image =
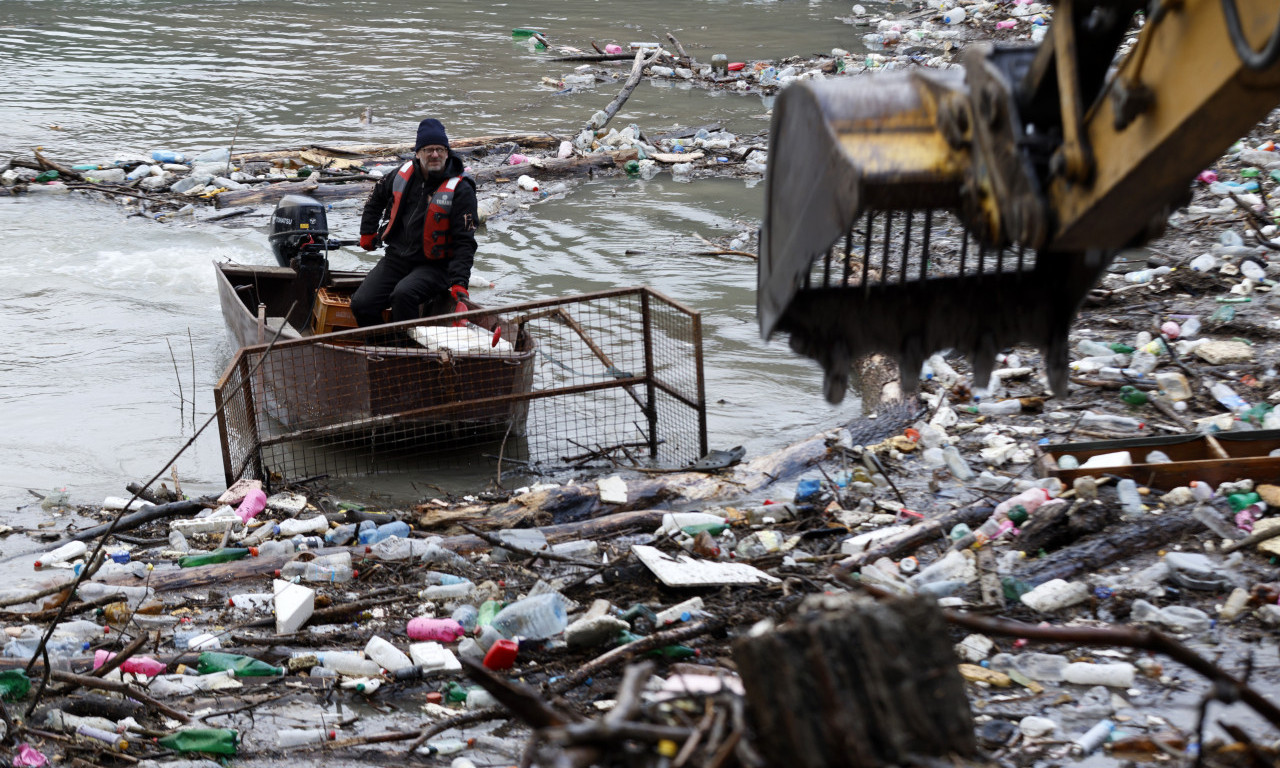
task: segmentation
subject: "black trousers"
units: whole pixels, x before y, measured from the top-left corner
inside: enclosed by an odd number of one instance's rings
[[[351,309],[358,324],[363,327],[382,323],[382,311],[390,305],[392,312],[392,321],[418,319],[421,304],[432,302],[449,287],[445,261],[416,260],[412,263],[388,253],[372,269],[352,296]]]

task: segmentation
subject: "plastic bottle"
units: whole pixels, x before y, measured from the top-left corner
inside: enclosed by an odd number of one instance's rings
[[[1076,346],[1076,350],[1082,357],[1108,356],[1115,353],[1108,345],[1087,339],[1080,341]]]
[[[962,481],[971,479],[975,476],[974,473],[955,446],[950,445],[943,448],[943,457],[947,466],[955,478]]]
[[[326,652],[316,655],[322,667],[332,670],[343,676],[355,677],[366,676],[375,676],[380,674],[382,667],[374,661],[364,658],[361,654],[353,652]]]
[[[1124,275],[1124,280],[1129,283],[1135,284],[1148,283],[1155,279],[1156,277],[1171,273],[1173,269],[1167,266],[1158,267],[1129,272]]]
[[[216,728],[214,729],[186,729],[158,739],[159,745],[180,753],[191,752],[231,755],[237,754],[238,732],[234,730]]]
[[[478,611],[475,605],[463,604],[454,609],[451,618],[459,624],[465,632],[470,633],[477,627]]]
[[[1123,517],[1131,518],[1140,517],[1143,513],[1141,498],[1134,480],[1126,478],[1117,482],[1117,493]]]
[[[1032,513],[1052,497],[1047,489],[1035,487],[1022,492],[1002,502],[995,507],[993,516],[1005,517],[1017,507],[1021,506],[1027,513]]]
[[[1116,432],[1137,432],[1143,427],[1143,423],[1137,419],[1107,414],[1100,414],[1089,411],[1083,414],[1078,424],[1081,429],[1098,429]]]
[[[950,25],[960,24],[965,21],[966,12],[963,6],[957,6],[943,13],[942,19],[943,23]]]
[[[368,641],[365,648],[365,653],[369,659],[377,664],[383,669],[393,672],[414,666],[412,660],[405,654],[388,641],[374,634]]]
[[[1031,652],[1015,655],[1012,659],[1013,668],[1029,678],[1042,682],[1061,682],[1064,678],[1064,672],[1070,663],[1068,659],[1062,655],[1037,652]]]
[[[252,657],[236,654],[216,652],[203,652],[198,656],[197,667],[199,674],[204,675],[216,672],[230,671],[237,677],[264,677],[281,676],[286,672],[282,667],[276,667]]]
[[[235,511],[236,516],[241,520],[241,522],[246,524],[263,511],[266,507],[266,495],[262,490],[254,488],[250,490]]]
[[[67,713],[59,709],[51,709],[46,714],[45,723],[47,727],[56,731],[73,732],[81,725],[86,725],[106,731],[120,732],[120,725],[106,718],[93,716],[78,716]]]
[[[1132,686],[1134,680],[1136,669],[1131,663],[1094,663],[1076,662],[1067,665],[1062,672],[1062,680],[1068,683],[1083,685],[1101,685],[1112,687],[1128,688]]]
[[[407,635],[413,640],[430,640],[448,643],[454,642],[466,634],[465,628],[457,621],[451,618],[434,618],[418,617],[409,621],[407,627]]]
[[[1013,415],[1021,412],[1022,408],[1021,402],[1015,398],[998,401],[986,401],[980,402],[977,406],[972,408],[970,412],[974,412],[985,415]]]
[[[178,565],[183,568],[230,562],[235,561],[256,553],[256,548],[236,548],[228,547],[218,549],[208,553],[184,556],[178,560]]]
[[[362,530],[359,534],[359,543],[366,546],[374,544],[392,537],[409,538],[411,527],[403,521],[395,521],[378,526],[371,530]]]
[[[0,670],[0,699],[7,701],[15,701],[25,698],[30,691],[31,683],[24,670],[20,669]]]
[[[561,632],[567,625],[567,620],[565,600],[559,593],[552,592],[529,597],[507,606],[493,618],[492,626],[508,638],[518,636],[530,639],[545,639]]]
[[[1115,728],[1115,724],[1111,720],[1103,719],[1074,741],[1071,747],[1071,752],[1077,756],[1085,756],[1095,751],[1105,743]]]
[[[329,530],[329,524],[327,518],[322,515],[317,516],[303,520],[294,518],[282,521],[276,526],[278,535],[289,537],[300,534],[323,534]]]
[[[357,531],[357,524],[344,524],[330,530],[324,534],[324,538],[325,542],[333,546],[340,546],[345,545],[356,537]]]
[[[336,730],[321,728],[288,728],[277,731],[277,745],[282,748],[287,748],[313,744],[322,744],[336,739],[337,734]]]
[[[481,627],[490,626],[494,617],[507,605],[503,601],[489,600],[481,604],[478,611],[477,625]]]
[[[1221,405],[1234,412],[1249,409],[1249,404],[1245,400],[1235,393],[1230,386],[1223,382],[1216,382],[1209,387],[1210,392]]]
[[[291,540],[274,540],[265,542],[257,547],[259,557],[291,556],[296,552],[296,544]]]
[[[183,153],[167,150],[156,150],[151,153],[152,160],[161,163],[171,163],[180,164],[186,162],[186,157]]]
[[[94,601],[110,596],[114,596],[128,603],[131,608],[136,608],[154,596],[154,589],[143,586],[110,585],[91,581],[84,581],[77,588],[77,595],[81,600]]]
[[[164,697],[183,696],[200,692],[213,691],[240,687],[230,670],[206,675],[166,674],[155,676],[147,687],[152,696]]]
[[[82,541],[74,541],[63,545],[41,556],[34,564],[34,569],[39,570],[67,562],[83,555],[87,550],[87,545]]]
[[[299,577],[303,580],[308,582],[331,583],[344,583],[353,579],[358,576],[358,571],[353,570],[351,566],[346,564],[327,564],[308,562]]]
[[[150,657],[132,657],[122,662],[119,668],[122,672],[133,674],[139,674],[151,677],[164,673],[167,667],[164,663]],[[93,668],[97,669],[117,655],[105,650],[99,650],[95,652]]]

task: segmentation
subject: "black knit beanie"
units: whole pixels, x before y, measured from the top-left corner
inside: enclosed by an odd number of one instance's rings
[[[442,146],[448,149],[449,143],[444,126],[438,119],[428,118],[421,121],[418,127],[416,141],[414,149],[415,152],[426,146]]]

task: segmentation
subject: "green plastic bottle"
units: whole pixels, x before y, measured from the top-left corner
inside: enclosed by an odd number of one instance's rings
[[[1239,512],[1245,508],[1261,500],[1260,495],[1255,492],[1242,493],[1232,494],[1227,497],[1228,504],[1233,512]]]
[[[1121,354],[1130,354],[1134,352],[1135,348],[1131,346],[1116,342],[1107,345],[1114,353]]]
[[[186,729],[158,739],[159,745],[178,752],[199,752],[216,754],[235,755],[237,750],[238,732],[234,730],[213,728],[215,729]]]
[[[680,659],[689,658],[701,654],[698,650],[681,645],[668,645],[645,652],[647,656],[662,657],[670,659]],[[645,636],[623,630],[618,635],[618,644],[627,644],[641,639]]]
[[[281,676],[286,672],[283,668],[274,666],[252,657],[237,654],[216,652],[203,652],[198,656],[197,667],[198,673],[202,675],[229,670],[233,671],[235,677],[262,677]]]
[[[1129,384],[1121,387],[1119,391],[1121,400],[1128,405],[1137,406],[1146,404],[1148,401],[1148,397],[1146,393]]]
[[[183,557],[178,561],[179,566],[184,568],[229,562],[241,559],[251,554],[251,548],[221,548],[210,552],[197,555],[191,555]]]
[[[477,618],[477,627],[489,626],[496,615],[506,604],[501,601],[490,600],[484,602],[480,607]]]
[[[31,683],[24,670],[20,669],[13,669],[0,672],[0,699],[7,701],[13,701],[20,700],[26,697],[30,689]]]
[[[53,181],[59,178],[59,172],[55,170],[48,170],[39,174],[35,177],[34,182],[39,183],[44,183]]]
[[[455,703],[465,701],[468,693],[468,689],[456,681],[449,683],[446,689],[444,697],[446,701]]]
[[[714,536],[722,533],[730,527],[727,523],[711,523],[703,523],[681,527],[681,530],[685,533],[694,536],[704,531],[709,533]]]

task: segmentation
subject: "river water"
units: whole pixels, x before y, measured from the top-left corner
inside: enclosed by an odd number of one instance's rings
[[[590,50],[590,43],[662,40],[671,30],[698,61],[720,52],[744,61],[858,48],[859,31],[839,20],[850,5],[826,0],[634,2],[571,0],[554,4],[416,3],[399,0],[212,0],[195,5],[161,0],[5,0],[0,10],[0,156],[29,157],[36,146],[64,162],[96,162],[164,147],[191,152],[232,144],[243,150],[303,145],[408,142],[422,116],[441,116],[453,137],[541,130],[568,137],[617,93],[612,83],[561,95],[541,81],[573,70],[511,37],[512,27],[541,28],[553,42]],[[0,349],[0,509],[31,503],[29,491],[67,486],[74,502],[93,503],[159,471],[213,411],[211,390],[232,352],[220,315],[211,261],[272,263],[263,229],[149,220],[120,206],[82,198],[0,198],[0,224],[7,246],[0,257],[5,343]],[[763,452],[857,415],[856,402],[834,409],[823,402],[817,367],[790,354],[783,340],[764,345],[754,323],[754,263],[745,259],[688,256],[710,238],[751,230],[762,213],[760,185],[726,178],[680,183],[663,174],[649,181],[620,178],[591,181],[518,217],[493,222],[481,235],[476,271],[494,279],[497,288],[476,298],[489,305],[625,285],[646,284],[703,312],[711,446]],[[650,133],[716,121],[742,136],[766,132],[769,104],[761,98],[646,82],[633,94],[613,124],[635,123]],[[224,481],[215,425],[201,434],[175,464],[185,491],[217,490]],[[337,237],[354,237],[358,208],[344,208],[330,218]],[[343,254],[335,267],[372,266],[373,257]]]

